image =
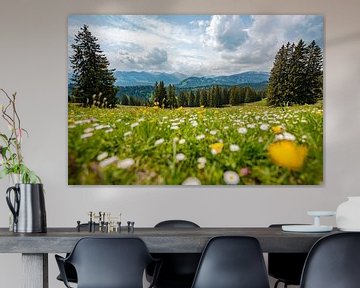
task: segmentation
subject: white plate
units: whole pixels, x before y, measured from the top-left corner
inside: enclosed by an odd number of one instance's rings
[[[360,228],[339,228],[339,230],[347,232],[360,232]]]
[[[308,225],[283,225],[282,228],[283,231],[290,232],[328,232],[332,231],[333,227],[332,226],[328,226],[320,225],[322,226]]]
[[[306,213],[310,216],[319,216],[317,217],[324,216],[335,216],[336,214],[336,212],[334,211],[309,211]]]

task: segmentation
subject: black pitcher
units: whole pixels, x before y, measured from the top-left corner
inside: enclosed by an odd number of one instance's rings
[[[14,218],[13,225],[13,232],[32,233],[36,233],[47,232],[45,203],[44,193],[42,184],[15,184],[15,186],[8,188],[6,192],[6,200],[9,207],[12,213]],[[12,204],[11,197],[12,192],[14,193],[13,198],[13,202]]]

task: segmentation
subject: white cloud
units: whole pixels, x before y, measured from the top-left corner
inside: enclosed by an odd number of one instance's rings
[[[247,70],[270,70],[279,47],[287,42],[297,42],[300,38],[307,42],[315,39],[319,45],[323,47],[323,18],[319,16],[303,15],[265,15],[243,16],[238,15],[188,16],[161,16],[141,15],[83,16],[69,18],[69,48],[74,36],[83,24],[88,24],[90,30],[99,40],[99,44],[111,63],[111,67],[120,70],[144,70],[187,73],[189,75],[222,75],[237,73]]]
[[[213,16],[209,25],[206,29],[206,33],[205,42],[206,44],[214,47],[219,50],[227,50],[232,51],[236,49],[240,46],[245,43],[248,38],[248,34],[246,25],[244,22],[242,17],[238,15],[216,15]]]

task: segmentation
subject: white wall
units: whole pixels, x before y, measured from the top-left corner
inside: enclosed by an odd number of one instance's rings
[[[349,195],[360,195],[358,184],[360,157],[360,98],[358,85],[360,76],[360,37],[359,18],[360,2],[356,0],[315,0],[311,1],[291,0],[136,0],[0,0],[0,86],[10,92],[18,91],[18,103],[23,125],[31,134],[24,144],[25,161],[41,176],[46,188],[48,226],[74,226],[77,219],[86,220],[87,210],[103,210],[123,213],[125,220],[134,220],[137,226],[151,226],[165,218],[185,218],[196,221],[202,226],[265,226],[277,222],[308,222],[312,220],[305,214],[307,210],[333,210]],[[326,51],[325,66],[325,179],[323,186],[295,187],[202,187],[196,188],[168,186],[152,187],[71,187],[67,186],[67,25],[67,15],[78,13],[95,14],[178,14],[182,13],[195,14],[235,13],[242,14],[321,14],[325,16]],[[0,259],[0,277],[3,287],[20,287],[20,255],[1,254]],[[0,186],[3,196],[0,202],[0,226],[8,225],[8,209],[5,203],[5,190],[8,185],[7,180],[1,180]],[[50,259],[50,287],[63,287],[54,280],[56,273],[55,262],[51,254]],[[335,224],[334,219],[326,222]]]

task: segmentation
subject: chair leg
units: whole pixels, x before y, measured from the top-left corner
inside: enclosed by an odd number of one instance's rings
[[[282,287],[287,288],[288,287],[287,283],[280,280],[277,280],[274,285],[274,288],[277,288],[279,284],[280,283],[284,283],[284,286]]]

